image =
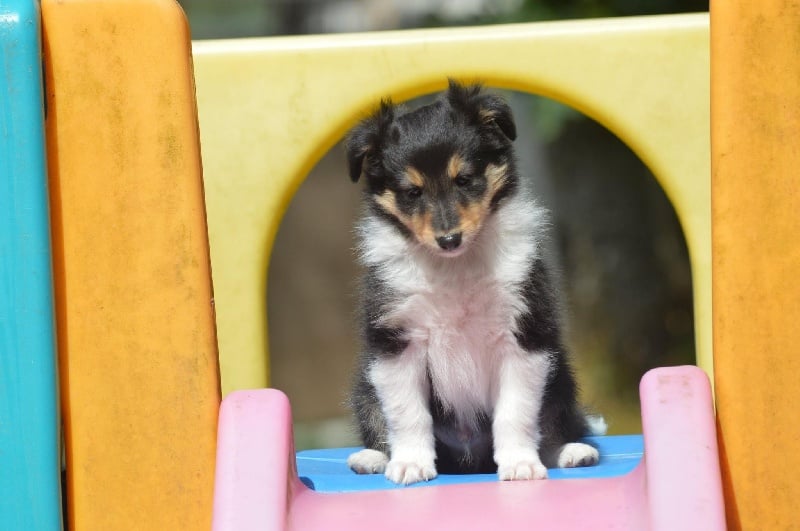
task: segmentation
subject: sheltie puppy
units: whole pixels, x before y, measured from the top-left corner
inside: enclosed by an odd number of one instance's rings
[[[356,227],[359,257],[364,271],[361,288],[362,350],[350,402],[356,416],[365,448],[349,456],[348,465],[357,473],[382,473],[394,483],[407,484],[433,479],[438,473],[497,473],[501,480],[546,479],[548,467],[592,466],[600,460],[597,449],[579,440],[586,435],[604,431],[604,420],[587,416],[578,404],[576,384],[562,340],[556,300],[542,256],[546,215],[518,176],[512,144],[517,130],[507,102],[477,85],[463,85],[451,80],[447,91],[435,102],[407,112],[387,101],[351,131],[345,143],[351,181],[365,180],[363,215]]]

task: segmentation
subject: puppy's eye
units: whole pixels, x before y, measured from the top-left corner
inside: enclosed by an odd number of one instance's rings
[[[458,187],[463,188],[469,186],[472,182],[472,181],[468,176],[462,175],[458,175],[454,180],[454,182]]]
[[[411,200],[420,198],[422,194],[422,188],[420,187],[414,186],[407,189],[403,192],[406,197]]]

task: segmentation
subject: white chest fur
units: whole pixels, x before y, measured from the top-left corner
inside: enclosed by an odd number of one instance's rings
[[[410,296],[392,316],[392,320],[404,329],[409,340],[419,345],[426,354],[425,359],[433,390],[446,409],[471,417],[478,411],[492,412],[496,397],[497,373],[502,356],[511,355],[518,347],[513,334],[517,315],[515,309],[517,296],[515,288],[492,280],[466,280],[459,282],[457,278],[453,283],[433,285]]]
[[[415,363],[424,363],[434,391],[445,407],[459,414],[465,422],[474,418],[477,411],[492,412],[497,396],[498,370],[504,357],[520,355],[521,351],[514,335],[518,318],[527,309],[519,291],[538,252],[539,237],[544,223],[544,212],[533,203],[518,197],[507,204],[490,219],[465,253],[455,258],[434,256],[427,250],[409,242],[392,227],[379,220],[368,218],[360,226],[362,263],[378,267],[380,277],[397,297],[381,320],[384,324],[402,328],[412,347]]]

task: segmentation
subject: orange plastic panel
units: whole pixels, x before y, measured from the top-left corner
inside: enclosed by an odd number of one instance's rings
[[[800,528],[797,504],[800,493],[800,426],[795,415],[800,398],[800,184],[800,83],[800,6],[790,1],[754,2],[747,0],[729,0],[712,2],[712,184],[714,355],[719,431],[730,529],[776,530]]]
[[[211,521],[216,421],[220,396],[213,307],[189,34],[183,13],[172,0],[42,0],[46,70],[48,159],[50,175],[60,363],[66,437],[70,530],[150,529],[159,531],[208,529]]]

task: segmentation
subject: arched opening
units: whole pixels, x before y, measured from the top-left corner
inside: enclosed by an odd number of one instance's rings
[[[673,207],[645,164],[611,132],[580,113],[549,99],[508,91],[520,134],[515,144],[522,177],[531,179],[538,199],[551,211],[552,227],[549,244],[565,309],[566,339],[574,359],[585,403],[607,417],[610,433],[639,433],[638,381],[647,368],[695,361],[691,274],[686,244]],[[358,211],[360,188],[348,181],[342,146],[337,144],[318,162],[298,191],[284,216],[271,257],[268,300],[272,385],[287,392],[293,404],[297,448],[356,444],[344,404],[358,347],[355,320],[355,282],[358,273],[353,254],[352,226]]]

